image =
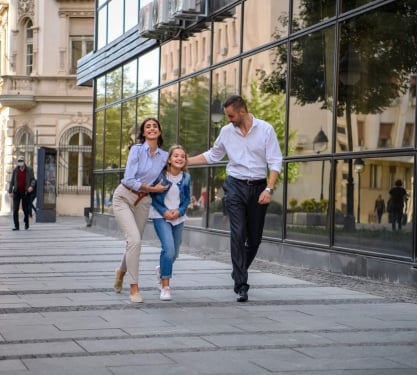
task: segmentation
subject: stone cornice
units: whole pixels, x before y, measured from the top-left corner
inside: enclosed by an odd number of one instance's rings
[[[94,11],[86,10],[63,9],[62,9],[60,9],[58,13],[59,15],[60,16],[75,17],[79,18],[83,17],[88,18],[93,18],[94,16]]]

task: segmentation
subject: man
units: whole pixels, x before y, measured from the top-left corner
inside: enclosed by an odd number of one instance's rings
[[[246,104],[242,97],[233,94],[225,102],[223,106],[230,123],[222,128],[219,135],[211,149],[203,153],[188,159],[188,165],[212,164],[220,161],[227,155],[229,159],[226,168],[227,177],[223,185],[224,195],[224,201],[229,218],[231,235],[230,239],[232,267],[232,277],[234,281],[234,290],[237,295],[237,302],[246,302],[248,298],[248,270],[256,255],[261,242],[267,206],[271,201],[274,187],[278,180],[282,164],[282,155],[275,130],[269,123],[256,118],[248,112]],[[269,177],[267,181],[268,169]]]
[[[24,218],[25,230],[29,229],[29,214],[30,194],[34,189],[36,182],[34,175],[33,169],[25,164],[24,156],[19,156],[17,160],[17,167],[13,171],[12,177],[10,183],[8,192],[13,199],[13,214],[14,226],[13,230],[16,231],[20,229],[19,222],[19,207],[21,201]]]

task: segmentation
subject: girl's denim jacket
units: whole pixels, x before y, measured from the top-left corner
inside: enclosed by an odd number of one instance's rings
[[[177,183],[180,193],[180,201],[179,210],[180,216],[186,215],[185,214],[188,206],[190,202],[190,189],[191,179],[189,173],[183,172],[183,176],[181,180]],[[168,189],[163,192],[159,193],[150,193],[152,200],[152,206],[163,216],[168,209],[167,208],[164,203],[165,197],[169,189]],[[162,184],[171,186],[173,182],[170,182],[166,177],[164,170],[155,181],[152,185],[156,185],[162,178]]]

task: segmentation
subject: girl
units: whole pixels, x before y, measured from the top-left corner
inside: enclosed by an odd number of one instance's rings
[[[161,181],[162,185],[170,186],[166,191],[159,193],[151,193],[152,201],[152,205],[149,216],[153,221],[155,230],[161,242],[160,265],[156,268],[160,285],[160,299],[163,301],[171,300],[170,280],[172,276],[173,265],[179,254],[179,249],[182,239],[182,234],[185,220],[187,218],[185,214],[190,201],[190,175],[185,171],[187,163],[187,157],[184,148],[179,145],[174,145],[169,150],[167,164],[156,181]]]

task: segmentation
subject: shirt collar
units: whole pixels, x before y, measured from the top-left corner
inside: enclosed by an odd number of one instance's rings
[[[148,154],[150,149],[150,148],[149,144],[145,141],[144,143],[145,149],[147,152]],[[156,150],[155,149],[155,154],[159,154],[160,153],[160,149],[158,146]]]

